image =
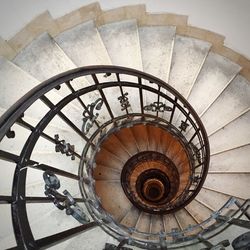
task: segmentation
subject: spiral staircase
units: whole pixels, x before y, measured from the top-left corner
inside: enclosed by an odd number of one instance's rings
[[[42,13],[8,41],[0,40],[0,81],[1,87],[0,110],[0,160],[1,164],[0,201],[0,249],[7,249],[139,249],[239,249],[232,243],[234,239],[250,230],[249,202],[250,194],[250,129],[250,61],[223,45],[223,36],[187,25],[187,17],[173,14],[152,14],[147,12],[144,5],[129,6],[102,12],[98,3],[94,3],[54,20],[48,12]]]

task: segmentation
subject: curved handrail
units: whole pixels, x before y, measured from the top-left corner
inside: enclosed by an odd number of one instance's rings
[[[119,116],[115,117],[114,116],[103,91],[108,88],[117,87],[121,89],[121,97],[125,97],[121,88],[126,88],[138,89],[140,96],[141,113],[137,114],[145,119],[149,117],[154,118],[157,123],[164,123],[169,130],[173,126],[172,131],[176,130],[185,135],[185,126],[189,123],[194,130],[194,134],[185,141],[191,147],[190,151],[194,154],[192,164],[194,177],[198,176],[198,180],[191,180],[193,191],[189,190],[182,196],[186,199],[183,205],[188,203],[197,195],[203,184],[208,171],[209,159],[209,143],[205,129],[201,121],[196,113],[189,103],[175,90],[169,85],[157,78],[145,73],[132,69],[115,66],[92,66],[73,69],[53,77],[35,87],[6,111],[0,119],[0,141],[10,131],[13,124],[20,123],[32,131],[24,145],[22,151],[19,156],[13,156],[1,150],[0,157],[6,160],[11,160],[17,163],[14,176],[12,194],[13,200],[12,211],[14,226],[14,230],[17,237],[18,244],[22,245],[35,244],[35,242],[28,222],[25,204],[25,183],[27,170],[27,166],[32,166],[31,156],[36,143],[39,137],[43,136],[47,139],[56,144],[61,143],[58,139],[50,137],[43,132],[52,119],[57,115],[64,119],[79,136],[86,141],[86,145],[83,151],[82,157],[73,152],[69,152],[76,155],[83,160],[86,168],[86,160],[91,153],[90,149],[95,146],[93,142],[96,138],[100,137],[104,129],[110,124],[115,124],[123,118]],[[82,131],[78,128],[61,112],[63,108],[78,98],[94,91],[99,91],[102,98],[111,117],[108,123],[104,123],[94,132],[90,138]],[[37,100],[42,100],[50,109],[39,122],[36,126],[32,127],[31,125],[24,122],[21,118],[26,110]],[[70,85],[71,93],[54,105],[45,95],[53,89],[59,89],[62,84]],[[147,110],[143,104],[143,91],[154,93],[157,97],[158,102],[154,102],[156,106],[156,115],[147,114]],[[159,110],[157,110],[160,98],[170,103],[171,107],[167,107],[172,114],[168,121],[158,116]],[[70,84],[72,80],[80,79],[80,77],[92,77],[93,83],[75,91]],[[176,114],[176,110],[186,118],[179,130],[173,124],[173,118]],[[132,116],[136,116],[135,112],[128,112],[126,108],[127,113],[124,117],[127,123]],[[105,81],[99,82],[99,76],[104,74],[108,76]],[[135,82],[130,79],[121,80],[120,76],[127,76],[135,78]],[[145,82],[157,85],[157,89],[144,83]],[[114,76],[117,80],[109,79],[110,75]],[[196,149],[199,152],[200,158],[196,154]],[[196,144],[193,144],[194,138],[196,138]],[[85,111],[90,112],[85,106]],[[85,188],[80,182],[80,187]],[[150,107],[151,103],[145,103]],[[199,172],[195,171],[199,168]]]

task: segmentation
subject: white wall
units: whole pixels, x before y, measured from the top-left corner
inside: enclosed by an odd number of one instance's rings
[[[100,0],[101,7],[105,10],[121,6],[134,4],[145,3],[149,12],[167,12],[188,15],[189,17],[189,24],[195,26],[213,31],[225,36],[226,38],[225,44],[236,51],[250,58],[250,0],[125,0]],[[33,18],[42,12],[48,9],[51,12],[52,16],[56,18],[82,6],[94,2],[89,0],[5,0],[0,0],[0,35],[5,39],[9,39]]]

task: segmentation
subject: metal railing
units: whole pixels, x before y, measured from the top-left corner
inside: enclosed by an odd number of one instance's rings
[[[48,243],[59,241],[77,232],[99,225],[116,238],[123,239],[128,232],[123,231],[124,226],[118,225],[102,208],[94,191],[94,181],[91,175],[94,162],[94,155],[101,140],[115,129],[136,124],[156,124],[179,138],[187,150],[191,167],[191,174],[189,184],[185,190],[178,198],[171,209],[179,209],[190,203],[200,190],[205,180],[208,171],[209,161],[209,144],[206,132],[197,114],[187,101],[175,90],[169,85],[157,78],[136,70],[113,66],[92,66],[74,69],[51,78],[34,88],[7,110],[0,119],[0,140],[6,137],[13,141],[18,131],[14,129],[16,125],[20,126],[30,132],[27,138],[21,147],[20,154],[10,150],[0,150],[0,159],[16,164],[13,181],[11,196],[0,195],[0,203],[6,203],[11,204],[13,227],[18,249],[24,248],[33,249],[44,246]],[[79,181],[80,189],[83,197],[74,199],[84,202],[95,222],[75,228],[41,239],[34,239],[28,218],[26,207],[26,203],[34,202],[38,203],[51,202],[51,197],[38,197],[26,196],[25,191],[26,187],[27,171],[30,168],[43,171],[50,171],[61,176]],[[68,172],[57,167],[42,163],[33,158],[36,145],[40,138],[55,146],[55,153],[61,153],[81,161],[78,175]],[[84,143],[80,149],[65,140],[63,134],[49,134],[46,130],[58,118]],[[37,103],[45,104],[47,111],[37,119],[38,123],[30,123],[26,117],[26,113],[33,109]],[[135,243],[142,247],[147,244],[139,240]],[[79,111],[76,116],[74,110],[77,105]],[[119,232],[119,238],[114,232]],[[124,236],[120,232],[125,232]],[[158,236],[162,239],[162,235]]]

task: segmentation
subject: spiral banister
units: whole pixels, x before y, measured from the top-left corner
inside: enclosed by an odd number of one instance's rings
[[[93,178],[93,170],[96,163],[95,158],[104,141],[113,133],[128,127],[142,125],[155,127],[170,134],[173,138],[177,138],[179,143],[185,150],[188,160],[188,170],[189,176],[183,189],[177,196],[160,211],[164,213],[170,213],[178,210],[190,203],[199,192],[205,180],[209,165],[209,142],[204,126],[193,108],[179,93],[166,83],[154,76],[132,69],[115,66],[105,66],[101,65],[77,68],[58,75],[47,80],[30,91],[11,107],[0,119],[0,137],[2,141],[5,136],[10,140],[15,137],[15,130],[13,126],[17,124],[31,132],[22,147],[21,154],[0,150],[0,159],[16,163],[13,180],[12,193],[10,197],[2,196],[2,200],[11,203],[12,218],[14,231],[18,247],[22,248],[35,249],[46,245],[46,239],[34,239],[29,223],[26,207],[26,203],[33,202],[41,203],[54,201],[51,197],[36,197],[26,196],[25,192],[27,169],[32,168],[43,171],[50,171],[57,175],[78,181],[82,197],[74,197],[75,201],[85,203],[89,213],[94,221],[74,229],[65,235],[70,235],[98,225],[111,235],[120,241],[126,240],[130,244],[145,248],[157,248],[165,240],[170,244],[194,240],[195,236],[188,238],[185,232],[195,231],[201,225],[178,232],[161,232],[157,234],[153,234],[154,240],[147,239],[150,235],[120,224],[104,209],[95,191],[95,182]],[[40,137],[55,145],[55,152],[69,155],[73,161],[77,157],[80,161],[78,176],[59,168],[42,163],[33,159],[32,154]],[[58,116],[79,138],[82,143],[82,148],[77,148],[64,140],[63,135],[51,135],[46,132],[47,126]],[[35,125],[30,123],[26,120],[26,112],[31,108],[33,104],[41,101],[46,105],[48,110]],[[70,108],[74,107],[74,102],[78,103],[82,110],[77,121],[71,119]],[[45,238],[52,242],[63,238],[65,234]],[[57,92],[63,95],[58,101],[53,99],[53,93]],[[117,96],[113,95],[115,88]],[[214,219],[213,215],[210,220]]]

